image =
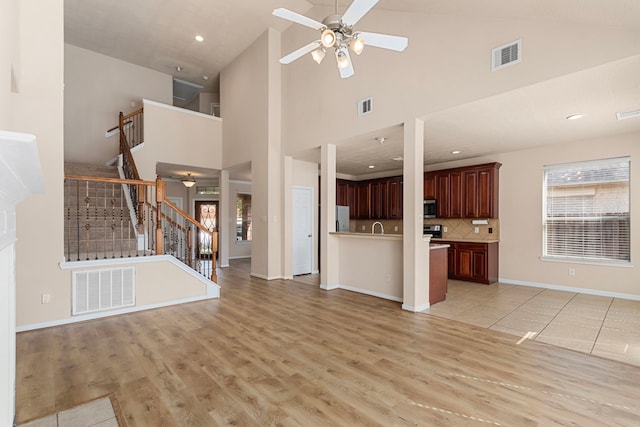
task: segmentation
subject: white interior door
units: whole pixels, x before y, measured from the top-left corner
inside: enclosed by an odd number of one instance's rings
[[[312,272],[313,264],[313,189],[308,187],[293,187],[293,222],[293,231],[292,235],[293,239],[293,275],[308,274]]]

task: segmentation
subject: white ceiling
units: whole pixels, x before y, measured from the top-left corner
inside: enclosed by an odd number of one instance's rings
[[[284,30],[290,24],[271,15],[273,8],[284,7],[320,20],[335,4],[333,0],[184,0],[180,1],[158,0],[111,1],[97,0],[65,0],[65,41],[74,45],[169,74],[181,79],[205,86],[206,91],[217,92],[219,72],[269,27]],[[425,163],[430,164],[528,148],[533,146],[640,131],[640,118],[621,121],[615,119],[615,112],[640,108],[640,57],[633,57],[527,87],[425,116]],[[640,0],[520,0],[515,2],[493,0],[380,0],[376,8],[417,13],[504,17],[512,19],[586,23],[640,29]],[[338,172],[351,175],[371,174],[370,164],[376,165],[375,172],[398,170],[402,164],[390,159],[402,154],[402,128],[397,126],[341,142],[338,148]],[[317,161],[318,154],[317,149],[295,157]],[[577,112],[584,114],[584,119],[568,122],[564,117]],[[246,179],[248,165],[233,173]],[[196,33],[205,37],[203,44],[193,40]],[[382,145],[374,139],[380,135],[389,139]],[[340,1],[341,13],[351,2]],[[450,152],[455,149],[463,150],[456,158]],[[177,174],[179,167],[166,173]],[[175,70],[178,65],[184,69],[180,73]],[[310,10],[315,5],[327,7]]]

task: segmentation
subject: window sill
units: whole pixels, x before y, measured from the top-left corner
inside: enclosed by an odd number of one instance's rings
[[[544,262],[568,263],[573,264],[582,264],[598,266],[617,267],[624,267],[629,268],[633,267],[632,262],[622,261],[617,262],[609,260],[603,260],[587,259],[564,257],[557,257],[541,256],[539,259]]]

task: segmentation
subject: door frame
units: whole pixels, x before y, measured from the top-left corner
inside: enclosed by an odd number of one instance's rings
[[[292,242],[291,248],[292,252],[292,275],[297,275],[294,273],[295,259],[295,245],[294,224],[296,216],[295,213],[295,194],[296,190],[305,190],[310,196],[310,228],[309,228],[312,235],[310,243],[310,273],[299,273],[302,274],[314,274],[314,250],[315,228],[314,229],[315,220],[314,188],[307,186],[292,186],[291,197],[292,202],[291,206],[292,223],[291,221],[292,232],[291,236]]]

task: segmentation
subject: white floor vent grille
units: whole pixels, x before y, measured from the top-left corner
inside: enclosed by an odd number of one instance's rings
[[[135,305],[135,271],[133,267],[132,267],[105,270],[83,271],[73,273],[73,299],[72,314],[77,315],[130,306]]]

